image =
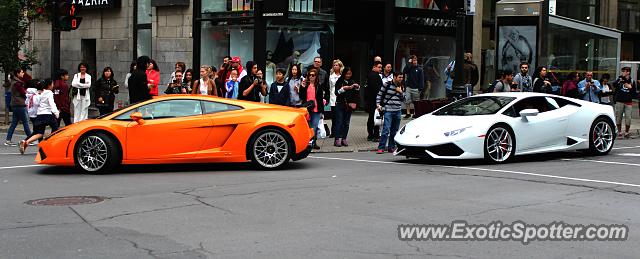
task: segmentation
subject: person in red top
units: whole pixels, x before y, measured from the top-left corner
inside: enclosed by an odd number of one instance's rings
[[[226,73],[225,81],[229,81],[230,75],[231,75],[231,71],[235,69],[238,73],[238,75],[242,74],[243,70],[243,68],[241,65],[241,60],[239,56],[234,56],[231,61],[231,63],[230,61],[231,67]],[[242,77],[238,77],[238,81],[240,81]]]
[[[67,127],[71,123],[70,105],[69,92],[69,86],[67,83],[69,79],[69,74],[67,70],[61,69],[57,72],[56,80],[54,81],[53,92],[54,101],[60,113],[59,117],[57,118],[58,128],[62,119]]]
[[[150,60],[149,66],[148,66],[146,71],[148,83],[149,90],[149,94],[152,96],[158,96],[158,86],[160,79],[160,71],[155,60]]]

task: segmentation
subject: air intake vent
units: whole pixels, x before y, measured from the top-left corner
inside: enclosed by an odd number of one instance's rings
[[[570,146],[575,144],[579,142],[571,138],[567,138],[567,145]]]

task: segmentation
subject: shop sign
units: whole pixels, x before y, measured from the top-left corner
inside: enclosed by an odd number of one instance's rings
[[[114,8],[117,6],[117,2],[121,0],[72,0],[72,4],[76,4],[80,5],[83,9],[105,9]]]
[[[456,19],[439,18],[423,17],[419,17],[399,16],[399,25],[415,25],[428,27],[449,28],[454,28],[458,25]]]

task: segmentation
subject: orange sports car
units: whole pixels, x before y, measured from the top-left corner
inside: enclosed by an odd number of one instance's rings
[[[206,96],[190,95],[166,95],[132,105],[99,118],[80,122],[57,130],[40,142],[36,159],[36,163],[65,166],[74,166],[87,172],[98,173],[110,172],[121,164],[165,164],[178,163],[251,162],[261,169],[274,169],[283,167],[291,160],[295,161],[307,157],[311,150],[311,141],[314,134],[308,123],[309,116],[306,108],[295,108]]]

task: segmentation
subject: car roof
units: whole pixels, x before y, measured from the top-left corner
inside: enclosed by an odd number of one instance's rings
[[[530,97],[558,97],[558,95],[547,94],[543,93],[529,92],[503,92],[499,93],[487,93],[478,95],[474,95],[473,97],[486,96],[495,96],[510,97],[514,97],[520,99]]]

